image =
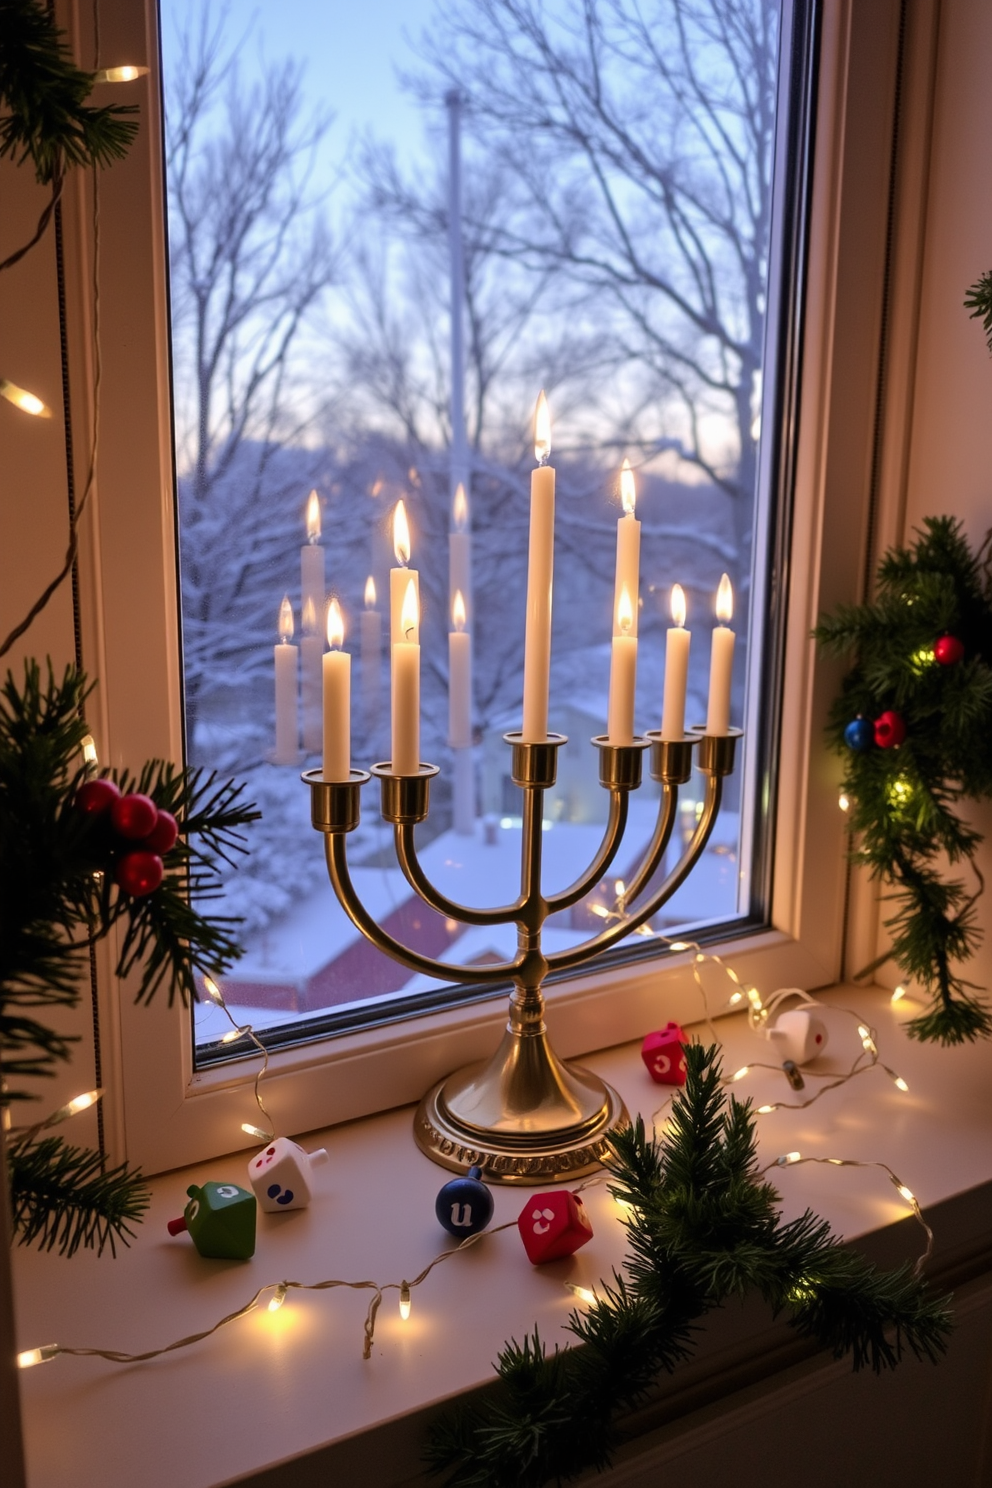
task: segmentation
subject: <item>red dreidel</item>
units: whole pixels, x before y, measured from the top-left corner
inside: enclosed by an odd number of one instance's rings
[[[572,1254],[593,1237],[592,1226],[579,1196],[561,1189],[532,1195],[518,1218],[518,1226],[529,1260],[536,1265]]]
[[[675,1022],[670,1022],[662,1029],[648,1034],[642,1043],[641,1055],[649,1074],[656,1083],[669,1085],[684,1086],[686,1082],[686,1066],[683,1047],[689,1040],[680,1026]]]

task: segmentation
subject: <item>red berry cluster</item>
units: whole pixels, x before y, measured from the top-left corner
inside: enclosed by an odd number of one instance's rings
[[[164,871],[162,856],[174,846],[178,836],[178,826],[173,814],[158,808],[149,796],[136,792],[122,794],[114,782],[105,778],[87,780],[77,791],[74,803],[76,808],[92,816],[106,816],[113,832],[123,845],[135,843],[117,859],[114,869],[115,880],[122,891],[134,897],[141,897],[153,893],[161,884]]]

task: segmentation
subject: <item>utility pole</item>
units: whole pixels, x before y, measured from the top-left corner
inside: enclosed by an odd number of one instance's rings
[[[449,631],[467,633],[468,641],[452,641],[450,649],[449,697],[449,741],[454,755],[454,828],[461,835],[473,835],[475,819],[475,776],[472,740],[473,718],[472,648],[473,629],[471,511],[471,472],[465,422],[464,399],[465,364],[463,319],[465,284],[462,230],[461,153],[461,113],[464,99],[457,88],[445,94],[449,128],[448,212],[449,222],[451,353],[451,447],[449,493]]]

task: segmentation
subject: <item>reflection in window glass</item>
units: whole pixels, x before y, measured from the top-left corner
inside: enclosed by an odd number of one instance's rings
[[[352,763],[389,759],[389,632],[394,510],[403,501],[421,588],[422,758],[442,766],[420,840],[426,870],[449,896],[482,905],[513,900],[519,888],[520,806],[503,733],[520,726],[534,397],[543,386],[551,406],[557,497],[550,727],[568,736],[543,824],[546,888],[562,888],[595,853],[607,812],[590,738],[606,729],[621,463],[630,460],[641,530],[636,729],[659,728],[673,584],[683,587],[691,638],[686,724],[705,720],[715,593],[725,572],[735,590],[732,722],[740,725],[756,596],[751,583],[778,55],[777,0],[371,0],[361,7],[292,0],[256,7],[251,19],[192,0],[162,0],[186,714],[189,759],[245,778],[264,815],[226,884],[227,909],[243,917],[246,955],[224,988],[235,1015],[274,1031],[351,1010],[355,1020],[433,987],[368,947],[334,902],[300,770],[321,763],[320,674],[329,603],[337,600],[352,661]],[[482,964],[513,954],[515,930],[464,929],[421,905],[404,884],[369,786],[361,826],[348,840],[354,881],[373,916],[426,954]],[[748,905],[750,865],[741,859],[740,771],[703,862],[653,923],[656,931],[729,920]],[[612,874],[587,901],[548,923],[548,948],[582,941],[616,908],[616,879],[631,875],[655,822],[658,789],[649,781],[633,799],[629,831]],[[692,832],[700,798],[698,775],[683,796],[669,867]],[[471,674],[449,671],[449,632],[464,628],[472,640]],[[198,1042],[209,1046],[224,1029],[209,1007],[198,1012]]]

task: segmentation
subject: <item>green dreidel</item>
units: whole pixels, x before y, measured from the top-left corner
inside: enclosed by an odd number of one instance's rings
[[[200,1255],[208,1258],[248,1260],[254,1254],[257,1204],[253,1194],[234,1184],[208,1182],[201,1186],[191,1185],[187,1190],[190,1199],[181,1218],[168,1222],[169,1233],[173,1235],[188,1231]]]

